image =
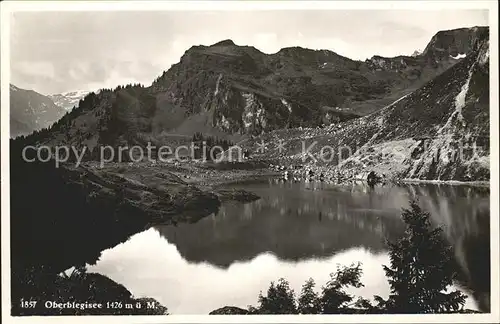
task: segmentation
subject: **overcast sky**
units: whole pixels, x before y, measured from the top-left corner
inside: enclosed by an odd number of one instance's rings
[[[32,12],[18,12],[13,14],[11,26],[11,82],[22,88],[33,89],[44,94],[50,94],[76,90],[96,90],[103,87],[114,87],[120,84],[138,82],[148,85],[165,70],[178,61],[183,53],[193,45],[209,45],[230,37],[237,45],[252,45],[266,53],[273,53],[284,47],[297,46],[315,49],[328,49],[350,58],[363,60],[374,55],[393,56],[404,54],[410,55],[416,50],[422,50],[437,31],[456,28],[488,25],[488,12],[480,10],[414,11],[375,10],[367,11],[324,11],[318,11],[188,12]]]

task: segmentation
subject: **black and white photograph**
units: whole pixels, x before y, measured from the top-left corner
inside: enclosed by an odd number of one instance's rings
[[[103,314],[124,322],[394,322],[499,322],[498,115],[498,3],[494,1],[227,1],[5,1],[1,3],[2,45],[1,173],[2,240],[2,317],[9,321],[85,318],[91,322],[104,321]]]

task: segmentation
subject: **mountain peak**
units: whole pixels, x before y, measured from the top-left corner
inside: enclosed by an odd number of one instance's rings
[[[290,47],[286,47],[282,48],[277,52],[284,54],[297,53],[301,52],[302,53],[314,53],[318,51],[316,50],[306,48],[299,46],[292,46]]]
[[[213,46],[211,47],[218,46],[236,46],[236,44],[230,39],[226,39],[221,41],[220,41],[210,46]]]
[[[423,53],[419,50],[415,50],[411,56],[414,57],[416,57],[422,54]]]

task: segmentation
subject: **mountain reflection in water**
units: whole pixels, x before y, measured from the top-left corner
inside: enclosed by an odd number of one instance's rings
[[[127,242],[104,252],[100,261],[89,270],[104,274],[129,288],[135,295],[153,297],[164,303],[173,314],[187,313],[205,314],[226,304],[244,307],[256,303],[259,291],[267,288],[270,281],[282,277],[287,278],[297,293],[305,280],[312,276],[320,286],[326,283],[329,273],[335,271],[337,262],[345,265],[359,261],[363,263],[365,288],[354,293],[370,298],[375,294],[386,296],[390,291],[381,264],[389,264],[384,239],[394,240],[404,232],[404,225],[400,219],[401,207],[407,207],[410,197],[417,197],[424,208],[431,213],[433,222],[445,226],[445,233],[454,248],[462,276],[460,285],[473,294],[480,310],[489,310],[489,189],[444,185],[416,185],[376,187],[372,189],[361,185],[339,187],[318,183],[286,183],[270,180],[263,182],[247,183],[233,186],[254,192],[262,198],[249,204],[225,203],[217,213],[194,224],[180,224],[176,226],[159,226],[134,236]],[[472,299],[467,306],[475,308]]]

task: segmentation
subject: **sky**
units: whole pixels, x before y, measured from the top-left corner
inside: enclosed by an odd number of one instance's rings
[[[448,10],[444,11],[388,10],[311,10],[305,11],[293,10],[269,11],[150,11],[130,12],[125,11],[47,12],[14,12],[11,17],[10,44],[11,82],[21,88],[32,89],[43,94],[52,94],[78,90],[96,90],[102,88],[112,88],[118,85],[137,82],[148,85],[172,65],[178,62],[183,53],[193,45],[210,45],[225,39],[231,39],[238,45],[251,45],[266,53],[274,53],[283,47],[298,46],[314,49],[327,49],[350,58],[364,60],[375,55],[387,56],[410,55],[416,50],[423,50],[434,34],[440,30],[488,25],[488,10]]]

